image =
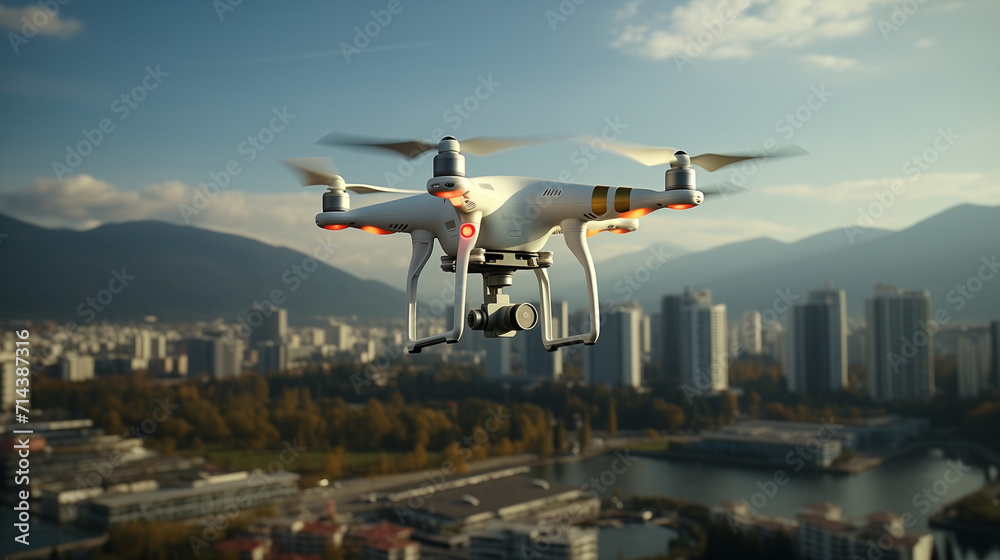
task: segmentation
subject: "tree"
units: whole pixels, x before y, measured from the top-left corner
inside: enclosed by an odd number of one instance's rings
[[[578,431],[578,441],[580,445],[580,449],[581,453],[585,451],[591,439],[591,421],[589,413],[584,414],[583,424]]]
[[[545,411],[543,418],[543,425],[540,431],[538,451],[539,458],[544,459],[551,457],[553,450],[553,441],[552,418],[550,411]]]
[[[613,437],[617,435],[618,430],[618,426],[616,406],[616,400],[613,398],[609,400],[607,424],[607,430],[609,437]]]
[[[344,458],[344,447],[338,446],[331,452],[326,453],[323,458],[322,469],[327,478],[336,480],[343,476]]]
[[[557,422],[553,440],[554,450],[557,453],[562,452],[567,442],[567,434],[564,420],[561,417]]]

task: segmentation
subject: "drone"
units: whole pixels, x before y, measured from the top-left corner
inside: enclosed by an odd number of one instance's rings
[[[422,140],[388,140],[332,134],[319,140],[323,144],[386,150],[413,159],[435,149],[433,176],[426,182],[426,192],[364,184],[349,184],[334,170],[328,158],[303,158],[283,160],[299,174],[303,186],[327,186],[315,224],[326,230],[358,229],[377,235],[404,233],[411,235],[412,249],[405,287],[407,303],[407,351],[414,354],[432,345],[458,342],[466,327],[483,332],[487,338],[508,338],[535,327],[540,318],[542,343],[547,351],[574,344],[595,345],[600,333],[598,288],[594,262],[587,238],[605,231],[621,235],[637,230],[640,218],[659,209],[686,210],[701,205],[706,195],[735,192],[733,188],[697,190],[694,164],[710,172],[740,161],[791,154],[782,151],[763,154],[704,154],[691,157],[683,150],[602,140],[609,150],[649,166],[667,165],[664,190],[572,183],[515,176],[467,177],[464,153],[483,156],[513,148],[555,140],[551,137],[473,138],[462,141],[447,135],[436,144]],[[553,265],[553,253],[542,249],[552,235],[561,235],[582,267],[588,292],[589,332],[554,338],[550,283],[547,269]],[[435,239],[446,254],[441,259],[442,271],[456,273],[453,315],[447,332],[421,337],[417,333],[417,281],[433,251]],[[503,290],[513,285],[514,272],[531,269],[538,280],[540,312],[530,303],[512,303]],[[465,312],[469,273],[483,275],[483,305]],[[405,196],[351,210],[350,192],[357,194],[386,193]],[[578,142],[594,142],[598,137],[574,137]]]

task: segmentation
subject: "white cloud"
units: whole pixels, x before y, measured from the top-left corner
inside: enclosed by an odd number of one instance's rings
[[[56,11],[36,5],[29,5],[19,8],[10,7],[0,4],[0,27],[14,32],[21,33],[25,30],[35,30],[39,34],[59,37],[66,39],[78,33],[84,27],[77,19],[62,19]]]
[[[797,49],[855,36],[873,27],[876,17],[875,7],[888,4],[891,0],[845,0],[838,2],[815,2],[811,0],[690,0],[686,4],[667,9],[634,1],[618,12],[619,27],[613,30],[615,36],[612,47],[633,55],[656,60],[662,60],[677,57],[718,59],[747,58],[763,53]]]
[[[902,178],[894,177],[845,181],[825,186],[810,184],[777,185],[761,188],[762,193],[807,199],[836,204],[868,204],[876,193],[890,191],[894,188],[908,200],[917,201],[928,199],[946,201],[950,204],[961,202],[991,204],[1000,198],[1000,183],[981,173],[969,172],[965,173],[925,173],[921,175]]]
[[[840,57],[829,55],[823,55],[809,54],[799,58],[807,64],[833,70],[845,70],[857,66],[859,61],[857,59]]]

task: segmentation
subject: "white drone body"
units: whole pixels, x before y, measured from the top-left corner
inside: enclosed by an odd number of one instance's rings
[[[304,185],[327,185],[323,209],[315,218],[317,226],[330,230],[355,228],[376,234],[406,233],[412,237],[412,252],[405,289],[408,309],[407,350],[413,354],[430,345],[459,342],[466,325],[491,337],[507,337],[534,327],[540,315],[530,303],[511,304],[502,289],[511,285],[514,271],[534,270],[539,287],[543,346],[550,351],[572,344],[595,344],[600,332],[597,278],[587,238],[600,232],[627,233],[637,230],[640,217],[663,208],[682,210],[700,205],[706,195],[695,187],[694,163],[711,170],[760,155],[727,156],[712,154],[690,157],[685,152],[666,148],[649,148],[620,143],[608,143],[608,148],[650,165],[670,163],[665,175],[665,190],[579,184],[512,176],[465,177],[465,160],[457,140],[446,136],[437,146],[424,142],[336,142],[332,143],[371,146],[391,150],[413,157],[435,146],[434,177],[427,181],[426,192],[345,183],[342,177],[321,167],[314,159],[285,160],[300,172]],[[552,263],[552,253],[542,251],[550,236],[560,234],[583,268],[588,294],[589,332],[558,338],[552,336],[551,292],[547,269]],[[446,332],[420,338],[417,334],[417,280],[433,250],[436,239],[446,254],[442,259],[442,269],[455,272],[454,314]],[[465,141],[467,152],[481,155],[537,141],[521,139],[503,140],[479,138]],[[465,304],[469,272],[483,274],[484,304],[466,314]],[[400,198],[351,210],[348,191],[361,194],[375,192],[406,194]]]

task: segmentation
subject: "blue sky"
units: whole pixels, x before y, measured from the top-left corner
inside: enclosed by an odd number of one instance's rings
[[[231,164],[240,172],[199,213],[186,216],[193,224],[310,251],[321,232],[312,224],[322,191],[299,189],[281,158],[331,155],[349,182],[389,184],[401,160],[315,145],[318,139],[332,131],[403,138],[429,138],[442,132],[462,137],[551,133],[600,134],[607,128],[621,141],[671,146],[694,153],[759,149],[769,140],[803,146],[811,155],[768,163],[745,177],[750,193],[709,202],[694,211],[650,214],[634,235],[594,237],[598,259],[668,239],[698,249],[766,235],[787,241],[856,223],[897,230],[960,203],[995,204],[1000,198],[997,109],[1000,3],[944,0],[810,2],[803,0],[512,2],[427,1],[317,2],[88,2],[70,0],[54,13],[34,3],[1,0],[0,93],[6,129],[0,154],[0,211],[42,225],[84,228],[115,221],[155,219],[186,223],[181,209]],[[577,144],[562,142],[467,161],[469,175],[507,174],[554,178],[566,170],[578,182],[663,188],[663,168],[643,166],[608,152],[584,155]],[[378,237],[354,231],[338,233],[347,245],[334,263],[364,277],[403,274],[409,243],[405,236]],[[428,157],[398,185],[421,190],[431,170]],[[699,184],[739,179],[729,168],[715,173],[699,172]],[[67,147],[96,144],[88,155],[67,162]],[[259,134],[258,149],[246,139]]]

